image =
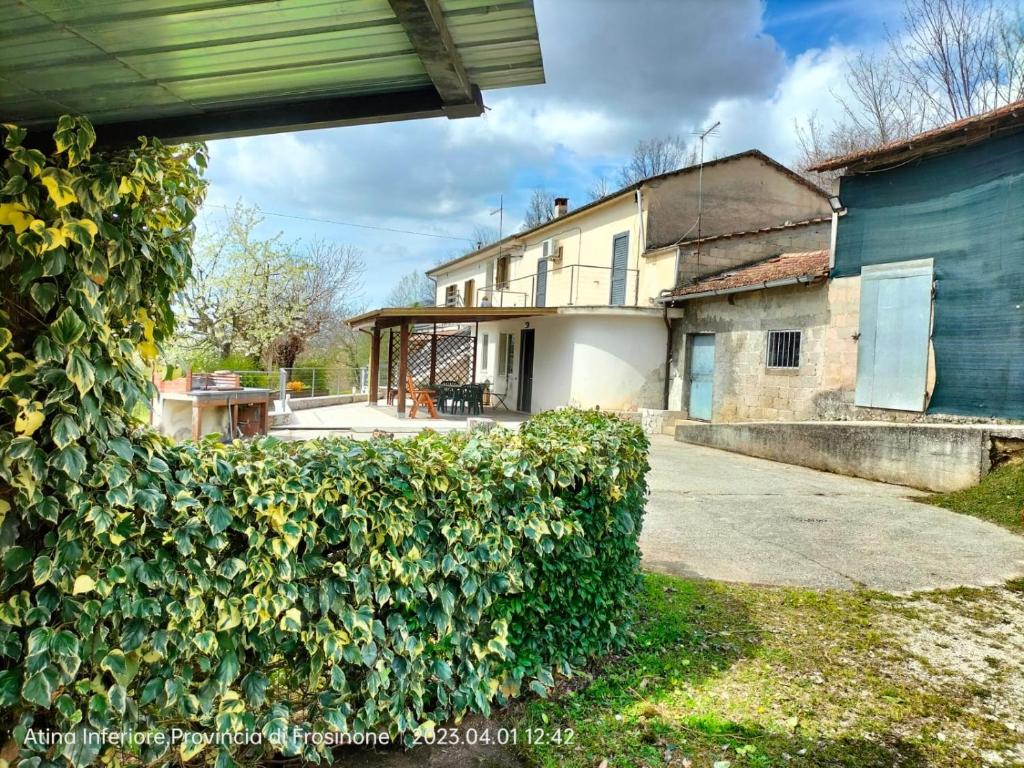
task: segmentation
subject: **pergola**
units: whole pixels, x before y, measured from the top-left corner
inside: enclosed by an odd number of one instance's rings
[[[412,307],[408,308],[382,308],[350,318],[347,322],[352,328],[369,332],[372,337],[369,366],[369,385],[368,402],[372,404],[379,400],[380,351],[382,330],[399,328],[399,345],[396,405],[399,414],[405,414],[407,390],[406,382],[409,369],[409,346],[410,328],[420,324],[431,324],[436,337],[438,324],[464,325],[490,321],[509,320],[557,314],[557,308],[534,307],[502,308],[480,307]],[[474,337],[473,370],[475,376],[476,362],[476,343]]]
[[[63,113],[87,115],[98,128],[99,143],[110,146],[134,142],[142,134],[171,142],[440,116],[451,118],[477,116],[483,112],[482,90],[539,83],[545,79],[532,0],[87,0],[0,0],[0,121],[46,130]]]

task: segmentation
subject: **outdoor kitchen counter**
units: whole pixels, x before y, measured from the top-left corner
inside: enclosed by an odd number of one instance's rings
[[[244,436],[266,435],[268,431],[269,423],[269,408],[272,390],[268,389],[244,387],[239,389],[217,389],[191,390],[184,392],[162,391],[160,395],[162,401],[192,402],[191,437],[197,441],[202,435],[202,419],[204,410],[212,408],[221,408],[228,409],[228,423],[236,427],[243,425],[242,432]]]

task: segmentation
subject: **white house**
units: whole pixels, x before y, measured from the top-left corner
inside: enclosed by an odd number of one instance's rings
[[[471,379],[490,383],[491,392],[501,395],[509,406],[529,413],[565,405],[631,411],[644,407],[661,408],[666,404],[670,315],[656,299],[684,282],[741,262],[789,251],[827,247],[831,211],[824,192],[758,151],[752,150],[643,180],[574,210],[568,210],[568,199],[556,197],[552,220],[435,267],[427,273],[436,283],[436,308],[409,310],[377,310],[349,321],[353,326],[381,330],[418,324],[458,324],[474,349]],[[750,245],[740,249],[712,248],[711,241],[741,232]],[[411,371],[417,386],[433,384],[434,368],[428,373]],[[755,234],[762,229],[767,233],[760,244]],[[396,391],[395,365],[389,365]]]

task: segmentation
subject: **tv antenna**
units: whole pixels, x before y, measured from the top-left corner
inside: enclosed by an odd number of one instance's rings
[[[715,123],[702,132],[692,134],[699,137],[700,149],[698,183],[698,206],[697,229],[696,254],[697,267],[699,272],[699,265],[702,230],[703,198],[703,174],[705,143],[709,137],[717,135],[717,129],[721,126],[721,121],[716,121]]]
[[[500,259],[501,253],[501,244],[503,232],[503,193],[499,197],[499,207],[490,211],[490,216],[499,215],[498,238],[498,256]]]

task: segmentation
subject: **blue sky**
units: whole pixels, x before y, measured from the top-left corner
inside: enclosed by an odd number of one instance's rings
[[[301,132],[211,143],[210,192],[201,222],[213,226],[237,199],[260,207],[264,212],[423,233],[419,235],[268,215],[263,228],[298,243],[317,237],[360,248],[369,267],[361,295],[350,297],[352,308],[378,306],[402,274],[426,268],[469,249],[475,227],[497,228],[497,217],[488,214],[504,196],[506,233],[519,226],[533,187],[569,197],[571,206],[586,202],[586,190],[601,174],[613,179],[637,139],[673,134],[687,137],[698,128],[721,119],[722,127],[708,148],[709,155],[722,155],[757,147],[787,164],[796,158],[794,122],[815,114],[826,122],[839,114],[832,91],[841,88],[843,60],[856,51],[882,44],[887,27],[898,29],[901,3],[895,0],[672,0],[535,0],[547,80],[545,85],[484,93],[489,110],[483,118],[450,121],[445,119]]]

